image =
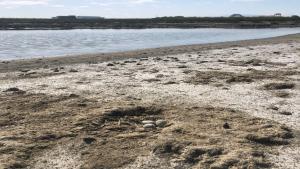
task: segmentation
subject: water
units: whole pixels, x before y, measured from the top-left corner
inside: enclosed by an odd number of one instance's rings
[[[181,45],[198,44],[239,40],[262,38],[272,37],[296,33],[300,33],[300,28],[282,28],[278,29],[168,29],[120,30],[54,30],[10,31],[0,31],[0,60],[25,59],[29,58],[44,57],[59,56],[77,54],[104,53],[109,52],[127,51],[131,50]]]

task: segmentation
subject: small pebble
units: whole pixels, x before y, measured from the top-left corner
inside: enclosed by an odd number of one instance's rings
[[[230,129],[230,127],[228,123],[225,123],[223,126],[224,129]]]
[[[153,129],[157,127],[153,124],[145,124],[143,127],[143,128],[148,129]]]
[[[142,121],[142,124],[155,124],[155,122],[150,120],[145,120],[147,121]]]
[[[282,111],[284,112],[279,112],[279,114],[284,115],[285,115],[289,116],[293,114],[293,113],[286,111]]]

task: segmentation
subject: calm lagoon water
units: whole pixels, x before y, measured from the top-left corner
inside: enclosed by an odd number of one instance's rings
[[[9,31],[0,31],[0,60],[24,59],[29,58],[44,57],[59,56],[77,54],[104,53],[109,52],[129,51],[130,50],[150,48],[171,46],[182,45],[199,44],[230,41],[272,37],[296,33],[300,33],[300,28],[281,28],[277,29],[152,29],[136,30],[132,29],[128,30],[64,30],[43,30]]]

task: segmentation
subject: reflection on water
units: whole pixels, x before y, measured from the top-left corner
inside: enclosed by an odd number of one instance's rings
[[[38,57],[47,57],[63,55],[96,53],[124,51],[139,49],[161,47],[180,45],[198,44],[229,41],[271,37],[278,36],[300,32],[300,28],[281,28],[279,29],[167,29],[121,30],[44,30],[22,31],[0,31],[0,60],[20,59]]]

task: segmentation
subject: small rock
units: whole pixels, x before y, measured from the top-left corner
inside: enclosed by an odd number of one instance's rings
[[[189,68],[185,65],[179,65],[178,68],[182,69],[185,68]]]
[[[29,69],[21,69],[20,72],[26,73],[30,71]]]
[[[223,126],[224,129],[230,129],[230,127],[228,123],[226,122]]]
[[[74,69],[69,69],[71,70],[68,72],[74,73],[79,71],[75,69]]]
[[[91,137],[86,137],[88,138],[83,138],[83,141],[87,144],[91,144],[96,141],[96,139]]]
[[[148,129],[153,129],[157,127],[153,124],[145,124],[143,127],[143,128]]]
[[[286,111],[281,111],[283,112],[279,112],[279,114],[284,115],[285,115],[289,116],[293,114],[293,113]]]
[[[141,124],[155,124],[155,122],[150,120],[146,120],[141,122],[143,123]]]
[[[16,92],[20,91],[20,89],[15,87],[11,87],[13,88],[10,88],[4,91],[7,92]]]
[[[110,63],[108,63],[107,66],[114,66],[114,64]]]
[[[79,95],[75,94],[70,94],[69,97],[72,98],[76,98],[81,97]]]
[[[273,110],[277,110],[276,111],[280,109],[276,106],[272,105],[268,108],[270,109]]]
[[[167,121],[165,120],[157,120],[155,124],[157,124],[155,125],[162,128],[165,127],[167,125]]]
[[[59,68],[55,68],[54,67],[53,72],[59,72]]]

